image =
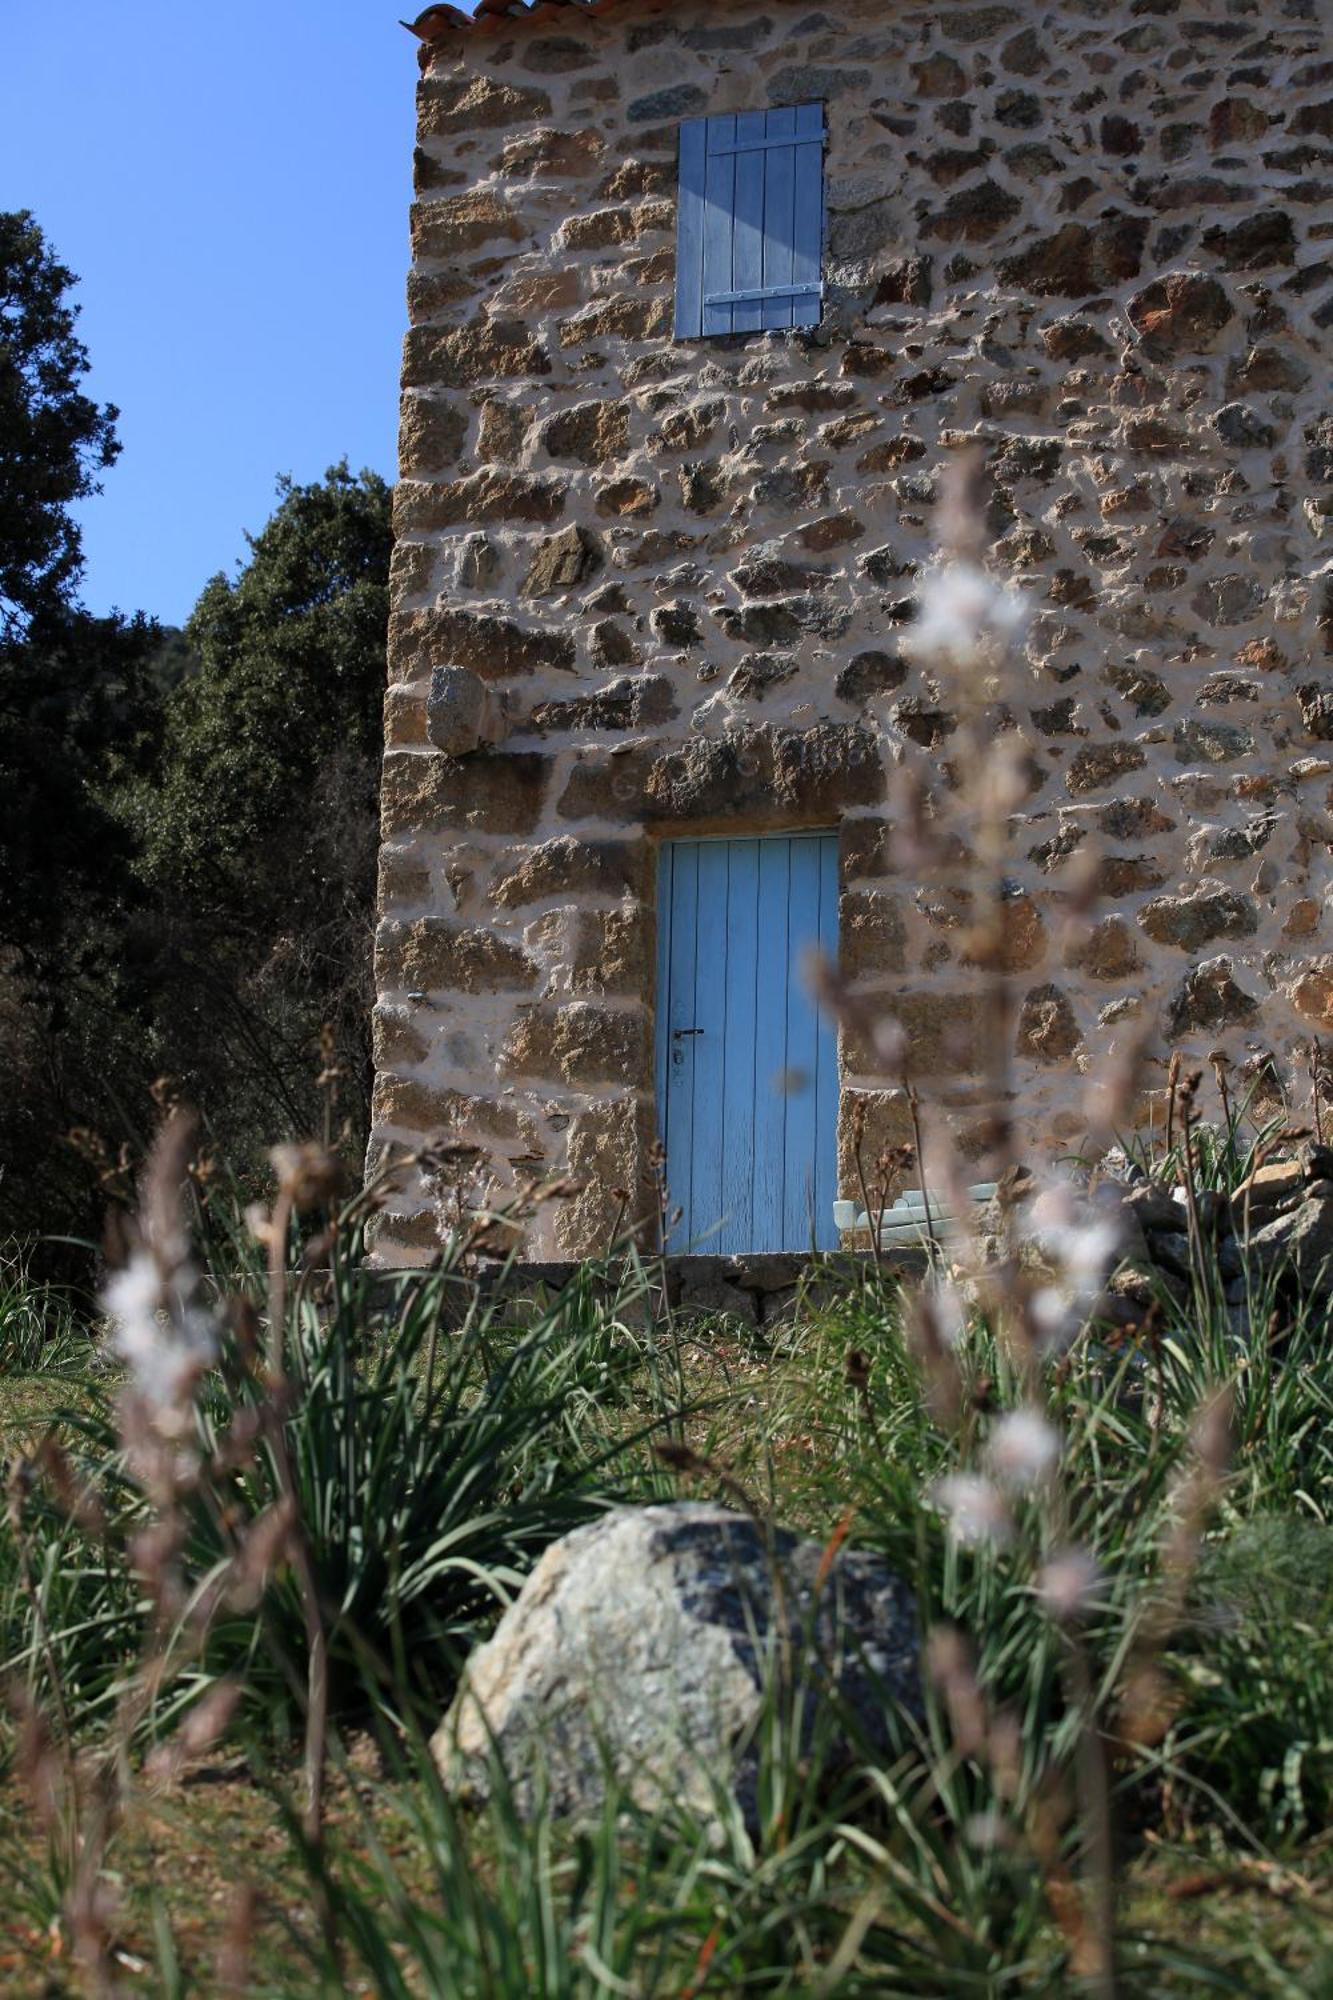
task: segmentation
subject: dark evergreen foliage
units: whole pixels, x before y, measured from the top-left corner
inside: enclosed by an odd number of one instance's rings
[[[76,337],[71,274],[55,258],[30,214],[0,215],[0,1074],[0,1238],[95,1234],[120,1156],[133,1161],[154,1125],[159,1077],[193,1098],[243,1170],[255,1170],[272,1140],[314,1127],[321,1110],[317,1076],[331,1054],[348,1153],[363,1143],[369,1094],[369,978],[390,541],[389,487],[340,465],[308,487],[280,481],[278,508],[237,575],[210,581],[184,634],[145,618],[94,618],[77,603],[81,543],[69,504],[90,493],[117,453],[113,408],[100,409],[80,393],[88,357]]]
[[[79,388],[88,368],[87,352],[75,334],[78,309],[67,298],[75,278],[53,255],[30,211],[0,213],[0,636],[10,640],[25,630],[34,616],[67,608],[83,567],[79,530],[69,511],[70,503],[98,491],[97,474],[112,464],[119,452],[113,407],[98,408]]]

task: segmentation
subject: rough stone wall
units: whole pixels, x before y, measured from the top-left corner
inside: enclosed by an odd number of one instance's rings
[[[900,648],[942,461],[979,440],[994,479],[992,562],[1030,594],[1026,731],[1041,773],[1017,833],[1011,961],[1020,983],[1021,1108],[1047,1145],[1078,1139],[1083,1083],[1144,1009],[1161,1010],[1161,1047],[1281,1058],[1333,1024],[1333,920],[1330,916],[1333,431],[1323,366],[1333,314],[1333,37],[1320,0],[1066,0],[938,7],[901,0],[676,0],[668,12],[631,1],[606,17],[503,24],[441,43],[421,83],[384,788],[376,1148],[440,1133],[480,1149],[482,1175],[568,1171],[585,1189],[534,1227],[533,1255],[578,1255],[599,1246],[624,1194],[639,1202],[651,1140],[655,839],[663,833],[841,825],[844,970],[907,1024],[921,1078],[944,1074],[965,1117],[969,1086],[955,1074],[977,1003],[949,911],[885,864],[884,767],[905,743],[946,750],[952,720]],[[682,118],[814,99],[828,103],[828,312],[819,332],[671,341],[677,127]],[[869,1146],[903,1135],[900,1097],[843,1036],[844,1128],[863,1099]],[[1107,912],[1072,956],[1060,935],[1064,871],[1095,843]],[[388,1219],[379,1254],[410,1262],[435,1240],[429,1193],[413,1183]]]

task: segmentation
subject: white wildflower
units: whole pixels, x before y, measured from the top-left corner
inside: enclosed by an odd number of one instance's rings
[[[1083,1296],[1099,1289],[1122,1241],[1117,1221],[1090,1209],[1067,1183],[1057,1181],[1034,1198],[1030,1208],[1030,1219],[1043,1251],[1077,1293]]]
[[[1059,1287],[1048,1285],[1035,1289],[1027,1301],[1027,1315],[1039,1351],[1046,1356],[1058,1353],[1068,1345],[1082,1324],[1082,1315],[1072,1306],[1068,1297]]]
[[[998,1488],[989,1479],[973,1474],[954,1474],[937,1481],[932,1497],[935,1505],[945,1516],[952,1539],[963,1546],[974,1547],[990,1542],[1001,1546],[1010,1538],[1011,1526],[1008,1509]]]
[[[1102,1576],[1095,1557],[1084,1547],[1069,1547],[1058,1551],[1044,1565],[1037,1578],[1037,1595],[1050,1615],[1062,1621],[1074,1620],[1090,1608]]]
[[[949,1348],[957,1351],[964,1343],[967,1330],[967,1315],[962,1295],[956,1284],[940,1279],[929,1285],[927,1295],[939,1338]]]
[[[177,1273],[175,1282],[165,1282],[154,1256],[141,1248],[107,1283],[102,1300],[113,1325],[113,1346],[128,1364],[137,1390],[154,1411],[176,1409],[185,1398],[198,1374],[215,1360],[217,1350],[214,1323],[209,1315],[190,1304]]]
[[[994,1808],[977,1812],[969,1816],[964,1825],[964,1835],[970,1845],[978,1851],[989,1852],[1012,1846],[1012,1835],[1008,1822],[1000,1811]]]
[[[1061,1448],[1060,1433],[1036,1408],[1026,1406],[1007,1413],[998,1420],[990,1434],[987,1450],[988,1462],[997,1479],[1007,1488],[1018,1491],[1031,1489],[1048,1478],[1058,1462]]]
[[[935,568],[924,576],[919,594],[916,620],[908,639],[910,650],[920,657],[962,668],[980,664],[997,644],[1017,636],[1027,617],[1021,597],[973,561],[955,560]]]
[[[1099,1290],[1120,1246],[1121,1232],[1115,1223],[1104,1219],[1087,1218],[1058,1233],[1054,1243],[1047,1239],[1048,1246],[1070,1283],[1082,1294]]]

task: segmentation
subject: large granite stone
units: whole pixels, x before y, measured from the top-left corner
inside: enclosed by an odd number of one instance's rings
[[[503,1766],[521,1811],[531,1811],[541,1771],[558,1812],[594,1813],[605,1796],[608,1769],[645,1807],[681,1802],[707,1813],[729,1787],[752,1822],[757,1817],[758,1746],[755,1739],[770,1689],[813,1745],[820,1695],[833,1688],[854,1729],[841,1737],[846,1756],[889,1749],[895,1708],[919,1709],[918,1628],[913,1594],[878,1556],[844,1549],[830,1561],[823,1544],[759,1525],[714,1503],[679,1503],[613,1510],[605,1519],[568,1535],[548,1550],[490,1641],[473,1656],[459,1698],[434,1738],[433,1750],[448,1788],[466,1798],[483,1799],[490,1789],[493,1757]]]

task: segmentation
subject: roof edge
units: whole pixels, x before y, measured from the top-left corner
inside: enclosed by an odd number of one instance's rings
[[[419,55],[424,67],[434,52],[460,36],[477,37],[517,27],[570,21],[570,17],[601,17],[625,6],[644,5],[646,0],[481,0],[474,15],[466,12],[459,6],[436,2],[413,19],[400,22],[422,45]],[[647,4],[660,8],[668,0],[647,0]]]

